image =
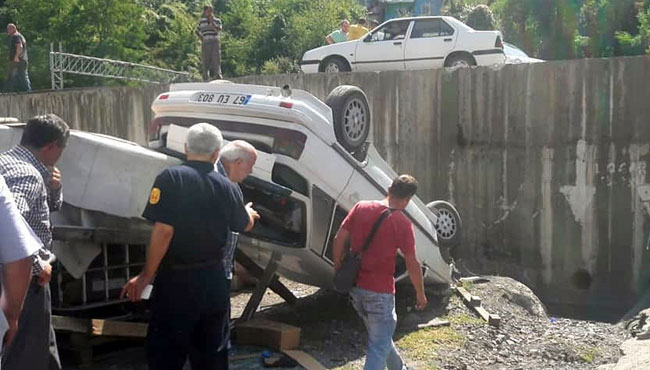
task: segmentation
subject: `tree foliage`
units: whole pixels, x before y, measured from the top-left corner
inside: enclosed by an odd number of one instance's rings
[[[50,87],[49,57],[50,43],[62,44],[65,52],[153,65],[176,70],[188,71],[197,79],[200,74],[200,43],[193,33],[204,4],[211,3],[224,24],[222,36],[222,69],[227,77],[258,73],[277,73],[296,72],[304,51],[323,45],[325,35],[337,28],[340,19],[347,18],[353,21],[366,12],[358,0],[0,0],[0,23],[14,22],[27,39],[30,61],[30,74],[34,88],[41,89]],[[443,10],[444,14],[453,16],[477,29],[501,29],[506,41],[512,42],[530,54],[545,59],[563,59],[577,57],[596,57],[650,53],[650,0],[445,0]],[[125,82],[78,76],[66,76],[66,86],[111,85]],[[6,63],[0,63],[0,78],[5,75]],[[6,59],[7,47],[0,49],[0,57]]]

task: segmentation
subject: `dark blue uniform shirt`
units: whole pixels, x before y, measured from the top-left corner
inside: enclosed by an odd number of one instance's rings
[[[156,178],[148,204],[143,213],[143,217],[154,222],[160,222],[174,227],[174,233],[168,250],[161,264],[161,270],[175,266],[189,265],[212,261],[221,261],[223,254],[223,249],[230,231],[241,232],[248,225],[249,217],[244,205],[242,195],[238,188],[225,177],[214,170],[214,165],[207,162],[189,161],[183,164],[166,169]]]

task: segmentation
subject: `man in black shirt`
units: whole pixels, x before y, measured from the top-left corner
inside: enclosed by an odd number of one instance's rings
[[[28,59],[26,41],[23,35],[19,33],[15,25],[10,22],[7,26],[7,32],[9,36],[9,60],[7,84],[7,90],[12,92],[25,91],[31,91],[31,85],[28,74]]]
[[[155,278],[147,340],[147,362],[150,370],[169,369],[182,369],[190,350],[198,354],[198,369],[228,369],[228,357],[219,354],[227,343],[229,319],[229,292],[222,264],[223,250],[228,234],[232,231],[240,232],[250,230],[259,216],[250,206],[245,206],[241,195],[234,184],[214,169],[222,143],[222,136],[217,128],[206,123],[198,123],[188,130],[186,146],[187,162],[164,170],[156,179],[150,194],[143,216],[154,223],[147,257],[143,271],[124,286],[121,294],[133,301],[140,301],[143,289]]]

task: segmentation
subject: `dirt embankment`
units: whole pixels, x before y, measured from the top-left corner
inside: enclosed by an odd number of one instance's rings
[[[489,282],[463,285],[472,294],[482,298],[482,306],[490,312],[500,316],[501,324],[498,329],[490,326],[477,316],[455,295],[433,297],[429,308],[424,312],[412,311],[414,300],[409,289],[402,289],[397,296],[398,327],[394,338],[409,366],[419,369],[595,369],[600,365],[616,362],[620,355],[620,346],[628,334],[620,326],[604,323],[549,317],[539,299],[524,285],[512,279],[501,277],[488,277]],[[328,291],[319,291],[301,299],[296,306],[279,305],[269,306],[259,315],[302,327],[302,349],[310,353],[328,368],[361,369],[363,365],[366,339],[363,326],[344,296]],[[418,329],[418,324],[425,323],[436,316],[449,320],[450,326]]]

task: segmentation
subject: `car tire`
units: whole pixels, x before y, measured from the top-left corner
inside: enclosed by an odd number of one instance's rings
[[[470,55],[461,54],[457,54],[452,56],[446,61],[445,66],[453,68],[465,68],[477,65]]]
[[[433,201],[425,206],[437,217],[438,220],[434,226],[436,230],[439,244],[446,248],[456,247],[461,242],[462,222],[459,213],[451,203],[444,201]]]
[[[355,86],[341,85],[332,90],[324,102],[332,109],[334,130],[337,141],[349,152],[353,153],[360,149],[365,143],[370,131],[371,115],[370,109],[366,95],[361,89]]]
[[[343,58],[339,57],[329,57],[322,62],[321,68],[321,72],[330,73],[346,72],[350,72],[351,69],[347,62]]]

